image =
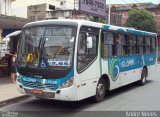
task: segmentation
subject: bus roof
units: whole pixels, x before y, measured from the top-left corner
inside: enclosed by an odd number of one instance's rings
[[[21,32],[21,30],[17,30],[19,31],[15,31],[7,35],[3,40],[4,41],[9,41],[9,39],[10,37],[19,35]]]
[[[104,24],[102,28],[108,30],[114,30],[112,31],[123,33],[123,32],[131,34],[140,35],[150,36],[157,37],[157,34],[155,33],[145,31],[139,30],[133,29],[135,28],[131,28],[116,26],[112,25]]]
[[[38,25],[36,26],[41,25],[57,24],[59,24],[57,23],[64,25],[82,25],[91,26],[107,30],[111,30],[116,32],[125,33],[134,34],[139,35],[152,36],[156,37],[158,35],[155,33],[150,32],[139,30],[137,30],[133,28],[130,28],[118,26],[111,25],[100,23],[89,21],[85,20],[71,19],[51,19],[49,20],[43,20],[29,23],[24,26],[24,27],[28,27]]]

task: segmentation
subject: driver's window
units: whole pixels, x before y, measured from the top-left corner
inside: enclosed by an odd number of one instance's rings
[[[79,38],[79,43],[78,50],[78,54],[85,54],[86,52],[86,43],[87,35],[84,33],[80,33]]]
[[[82,27],[79,35],[78,47],[77,58],[77,68],[78,72],[81,72],[89,66],[95,59],[97,55],[97,49],[98,43],[97,45],[98,41],[98,35],[99,29],[95,28],[86,27]],[[87,48],[87,37],[91,37],[92,39],[92,48]]]

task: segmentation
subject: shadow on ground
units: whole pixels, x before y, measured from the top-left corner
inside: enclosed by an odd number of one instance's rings
[[[19,105],[21,109],[21,105],[24,109],[24,110],[29,108],[30,107],[34,108],[35,110],[33,111],[82,111],[88,108],[97,104],[97,103],[95,103],[92,99],[92,98],[85,99],[81,101],[77,102],[60,101],[59,101],[44,99],[31,98],[31,100],[27,101],[25,101]],[[127,85],[125,86],[111,91],[111,92],[108,93],[103,101],[99,103],[98,104],[104,103],[102,102],[105,101],[106,101],[110,99],[114,98],[114,97],[135,89],[140,88],[137,84],[138,83],[133,83],[129,85]],[[146,83],[146,85],[148,85],[154,81],[148,80]]]

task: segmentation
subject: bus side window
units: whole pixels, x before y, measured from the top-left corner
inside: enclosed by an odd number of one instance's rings
[[[125,35],[122,33],[118,33],[117,36],[118,34],[117,38],[116,43],[117,41],[117,56],[122,56],[124,54],[123,50],[123,46],[125,39]]]
[[[113,38],[113,32],[103,32],[102,35],[102,58],[105,59],[107,59],[110,55],[110,57],[113,56],[113,52],[114,54],[113,50],[114,51],[113,41],[114,43]]]
[[[151,52],[154,53],[156,49],[156,38],[152,37],[151,38]]]
[[[144,46],[143,41],[143,36],[139,36],[137,37],[138,41],[138,54],[142,55],[143,53],[143,44]]]
[[[122,48],[123,46],[122,51],[122,55],[125,56],[128,54],[127,43],[127,35],[124,35],[124,40],[122,42]]]
[[[128,39],[127,44],[127,50],[129,55],[135,55],[136,53],[136,36],[134,35],[127,35],[127,41]]]
[[[151,38],[147,36],[148,37],[143,38],[145,39],[144,43],[145,42],[144,46],[145,44],[145,52],[146,54],[150,54],[150,46],[151,48],[150,43],[151,41],[150,40]]]

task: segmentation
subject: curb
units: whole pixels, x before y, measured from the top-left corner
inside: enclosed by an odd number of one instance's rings
[[[1,107],[11,104],[24,100],[32,96],[27,95],[23,95],[21,96],[16,97],[9,99],[5,100],[0,102],[0,107]]]

